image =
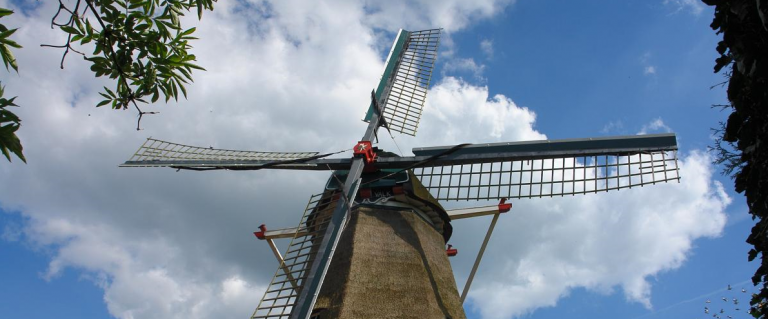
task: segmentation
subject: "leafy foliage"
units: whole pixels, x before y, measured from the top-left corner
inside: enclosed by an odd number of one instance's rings
[[[67,34],[67,41],[61,45],[45,45],[41,46],[65,49],[61,63],[62,69],[67,55],[71,51],[81,55],[91,63],[91,69],[97,77],[105,76],[116,81],[114,89],[104,87],[104,91],[99,93],[104,99],[96,107],[109,105],[114,109],[126,109],[132,104],[139,113],[137,127],[139,131],[142,116],[157,112],[142,112],[137,102],[147,103],[147,97],[154,104],[162,95],[167,103],[171,98],[178,100],[180,94],[187,98],[186,84],[192,82],[192,70],[205,70],[193,63],[197,58],[188,52],[191,47],[189,41],[198,39],[192,36],[196,28],[183,29],[180,19],[187,12],[196,11],[199,20],[205,10],[213,10],[213,3],[217,0],[83,0],[69,1],[59,0],[59,7],[52,19],[51,24]],[[26,162],[20,141],[15,133],[19,129],[21,120],[6,107],[13,106],[15,98],[4,99],[0,88],[0,150],[10,162],[10,152]],[[7,70],[13,69],[18,72],[17,61],[10,48],[22,48],[19,44],[8,38],[18,29],[9,29],[0,23],[0,56]],[[92,48],[92,54],[86,54],[74,48],[73,44]],[[12,10],[0,8],[0,18],[13,14]]]
[[[768,318],[768,144],[768,71],[768,0],[702,0],[705,4],[716,7],[711,28],[724,36],[715,49],[721,55],[716,59],[714,69],[716,73],[724,70],[729,77],[727,93],[730,104],[725,106],[733,111],[723,125],[714,149],[718,151],[718,162],[725,164],[725,172],[734,178],[736,192],[745,193],[749,211],[757,222],[746,241],[755,247],[749,251],[747,258],[751,261],[760,257],[761,263],[751,280],[756,286],[761,285],[759,293],[753,295],[751,302],[751,314],[756,318]]]
[[[23,161],[27,162],[22,152],[23,149],[19,139],[15,133],[20,127],[20,119],[6,107],[13,106],[19,107],[14,102],[16,97],[9,99],[3,98],[4,88],[0,85],[0,150],[10,163],[11,159],[10,153],[14,154]],[[18,29],[9,29],[0,23],[0,56],[7,70],[13,69],[18,73],[18,66],[15,58],[9,47],[17,48],[21,48],[21,46],[9,38]],[[0,8],[0,18],[13,14],[12,10]]]
[[[9,162],[11,161],[10,153],[14,154],[19,158],[26,163],[26,159],[22,152],[23,149],[19,139],[15,134],[20,126],[20,119],[12,112],[5,108],[9,106],[18,106],[13,103],[16,97],[9,99],[2,98],[4,92],[4,88],[0,86],[0,152],[6,157]]]
[[[193,35],[195,28],[183,29],[180,19],[186,12],[196,11],[199,19],[205,10],[213,10],[213,0],[76,0],[73,5],[65,5],[61,0],[58,11],[52,20],[52,24],[69,35],[67,41],[64,45],[44,45],[65,49],[61,67],[67,54],[70,50],[84,56],[91,64],[90,68],[97,77],[105,76],[116,81],[115,87],[111,89],[106,87],[100,94],[104,99],[95,106],[99,107],[109,105],[114,109],[125,109],[132,105],[139,111],[140,119],[143,114],[151,114],[155,112],[142,112],[136,102],[155,102],[163,96],[166,102],[172,98],[178,100],[181,93],[186,99],[187,93],[186,84],[192,82],[192,70],[205,70],[194,63],[196,57],[188,51],[191,47],[189,41],[197,39]],[[92,54],[85,54],[73,48],[73,44],[92,48]],[[63,15],[69,18],[63,22],[58,22]]]
[[[22,48],[19,44],[9,39],[10,36],[14,34],[17,29],[13,29],[9,30],[8,28],[1,24],[0,25],[0,55],[6,68],[12,68],[18,73],[18,66],[15,58],[9,47]],[[0,18],[13,14],[13,11],[8,9],[0,8]]]

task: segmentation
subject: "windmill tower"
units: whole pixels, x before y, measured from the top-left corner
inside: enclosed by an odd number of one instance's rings
[[[675,134],[481,144],[462,144],[453,146],[414,148],[412,156],[395,156],[373,147],[379,127],[411,136],[416,133],[436,56],[441,29],[413,31],[400,30],[389,54],[381,81],[373,93],[365,119],[369,123],[362,137],[352,149],[353,157],[331,158],[335,154],[239,151],[204,148],[148,139],[122,167],[167,167],[189,170],[258,170],[262,169],[329,170],[332,174],[322,193],[312,196],[296,228],[269,230],[263,224],[255,236],[268,241],[280,264],[252,318],[378,318],[382,317],[443,318],[465,318],[462,305],[499,214],[511,209],[505,200],[595,193],[679,180]],[[493,219],[462,294],[458,293],[447,255],[456,254],[452,247],[444,248],[452,234],[452,220],[493,214]],[[500,200],[498,205],[445,211],[439,201],[473,201]],[[292,238],[284,256],[272,240],[278,238]]]

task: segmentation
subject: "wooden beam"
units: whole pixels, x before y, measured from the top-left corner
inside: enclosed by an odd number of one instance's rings
[[[452,220],[463,219],[467,218],[498,214],[507,212],[510,208],[509,204],[502,204],[486,206],[465,208],[450,210],[446,211],[451,219]],[[260,239],[265,239],[269,240],[283,238],[293,238],[299,230],[301,235],[305,235],[306,230],[305,226],[300,229],[296,227],[286,228],[271,230],[263,230],[256,236]]]

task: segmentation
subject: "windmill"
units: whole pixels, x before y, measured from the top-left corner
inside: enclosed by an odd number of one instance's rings
[[[263,224],[255,236],[268,241],[280,264],[252,318],[307,318],[416,317],[465,318],[462,305],[499,214],[510,210],[505,200],[595,193],[679,180],[676,137],[672,134],[479,144],[415,148],[412,156],[396,156],[373,147],[380,129],[415,136],[437,54],[441,29],[417,31],[399,31],[388,57],[382,78],[372,94],[365,121],[369,123],[361,139],[351,149],[353,157],[330,157],[338,153],[237,151],[199,147],[148,139],[122,167],[168,167],[187,170],[259,170],[263,169],[326,170],[333,172],[322,193],[312,196],[297,227],[270,231]],[[493,214],[493,219],[462,294],[458,293],[447,256],[457,251],[446,244],[452,233],[451,220]],[[445,211],[438,201],[473,201],[500,200],[498,205]],[[272,241],[276,238],[292,238],[284,257]]]

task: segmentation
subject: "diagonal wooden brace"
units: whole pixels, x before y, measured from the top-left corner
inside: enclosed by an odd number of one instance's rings
[[[472,282],[480,263],[488,242],[500,214],[509,211],[511,208],[511,204],[506,203],[506,198],[503,198],[498,205],[498,210],[494,215],[486,235],[479,251],[476,259],[472,269],[465,285],[462,293],[460,299],[463,304],[467,295]]]
[[[285,265],[285,262],[279,250],[276,246],[272,238],[268,238],[264,235],[267,231],[266,226],[263,224],[259,226],[260,232],[254,232],[254,234],[258,239],[267,241],[275,256],[280,265],[280,267],[284,272],[289,281],[294,289],[298,289],[298,285],[296,280],[293,276],[290,269]]]

